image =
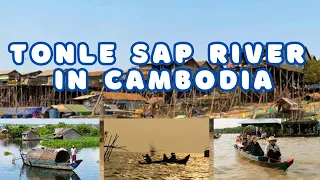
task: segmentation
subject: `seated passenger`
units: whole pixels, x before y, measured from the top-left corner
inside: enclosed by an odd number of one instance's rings
[[[281,155],[280,148],[276,143],[277,139],[275,138],[273,137],[275,136],[270,136],[268,140],[269,142],[270,143],[266,146],[265,151],[265,157],[269,157],[268,163],[269,162],[276,162],[280,160]]]

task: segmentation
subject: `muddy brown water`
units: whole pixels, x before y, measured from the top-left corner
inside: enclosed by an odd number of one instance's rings
[[[286,160],[290,158],[294,158],[294,162],[287,171],[281,171],[274,169],[259,166],[255,164],[242,159],[235,151],[233,147],[237,134],[222,134],[222,136],[218,139],[213,140],[214,148],[214,158],[213,162],[214,168],[214,178],[229,178],[234,179],[243,178],[247,179],[252,178],[256,179],[261,178],[275,179],[298,178],[320,178],[320,137],[296,137],[278,138],[277,144],[280,146],[282,155],[282,160]],[[266,140],[258,140],[263,150],[267,144]]]

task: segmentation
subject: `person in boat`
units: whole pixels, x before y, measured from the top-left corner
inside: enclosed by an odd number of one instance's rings
[[[236,144],[238,148],[239,149],[243,148],[242,141],[242,140],[241,136],[237,136],[236,143]]]
[[[265,151],[265,157],[269,157],[268,163],[269,162],[275,162],[279,160],[280,160],[281,155],[280,148],[276,143],[277,139],[275,138],[273,137],[275,136],[270,136],[268,139],[269,144],[266,146]]]
[[[177,160],[176,157],[175,153],[171,153],[171,156],[169,160],[172,162],[176,161]]]
[[[242,144],[244,148],[250,144],[251,140],[251,136],[249,135],[247,135],[247,137],[243,142]]]
[[[258,137],[254,136],[253,135],[252,140],[249,145],[245,147],[245,151],[249,151],[249,153],[255,156],[263,156],[264,154],[264,153],[260,145],[257,141],[258,141]]]
[[[146,163],[151,163],[152,161],[151,157],[147,154],[143,156]]]
[[[73,144],[71,151],[72,161],[73,164],[76,160],[76,158],[77,150]]]

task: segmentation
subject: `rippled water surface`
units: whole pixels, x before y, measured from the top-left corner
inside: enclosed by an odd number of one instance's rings
[[[104,174],[106,179],[173,179],[208,179],[209,171],[209,158],[204,158],[203,154],[191,154],[189,161],[186,165],[170,164],[155,164],[141,165],[137,162],[143,160],[142,155],[144,153],[122,152],[113,152],[109,162],[105,162],[105,170]],[[161,160],[164,154],[160,153],[155,156],[151,157],[154,160]],[[181,159],[189,154],[182,154],[176,153],[178,159]],[[166,154],[169,156],[170,152]]]
[[[281,171],[274,169],[259,166],[250,162],[244,160],[239,157],[235,151],[233,147],[237,134],[223,134],[220,138],[214,140],[214,178],[278,178],[320,178],[320,137],[311,137],[307,138],[303,137],[285,138],[278,138],[277,144],[280,146],[283,160],[286,160],[290,158],[294,158],[294,162],[287,171]],[[263,150],[267,144],[266,140],[258,140]]]
[[[15,157],[19,157],[19,146],[22,146],[24,153],[31,149],[39,147],[40,141],[16,142],[14,143],[7,140],[0,140],[0,173],[1,171],[0,179],[10,179],[14,180],[18,179],[23,180],[67,180],[72,179],[76,180],[81,179],[99,180],[99,148],[88,148],[80,149],[76,159],[82,159],[83,161],[75,171],[63,171],[48,169],[31,167],[29,166],[23,165],[22,160],[17,160],[13,165],[12,161],[13,157],[12,155],[4,156],[4,152],[7,151],[15,154]]]

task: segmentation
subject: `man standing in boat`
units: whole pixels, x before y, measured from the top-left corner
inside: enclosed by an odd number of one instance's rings
[[[268,140],[269,144],[266,146],[265,151],[265,157],[269,157],[268,163],[269,162],[275,162],[279,160],[280,160],[281,155],[280,148],[276,143],[277,139],[275,138],[273,137],[275,136],[270,136]]]
[[[74,145],[73,146],[71,150],[72,162],[73,164],[76,160],[77,149],[76,149]]]

